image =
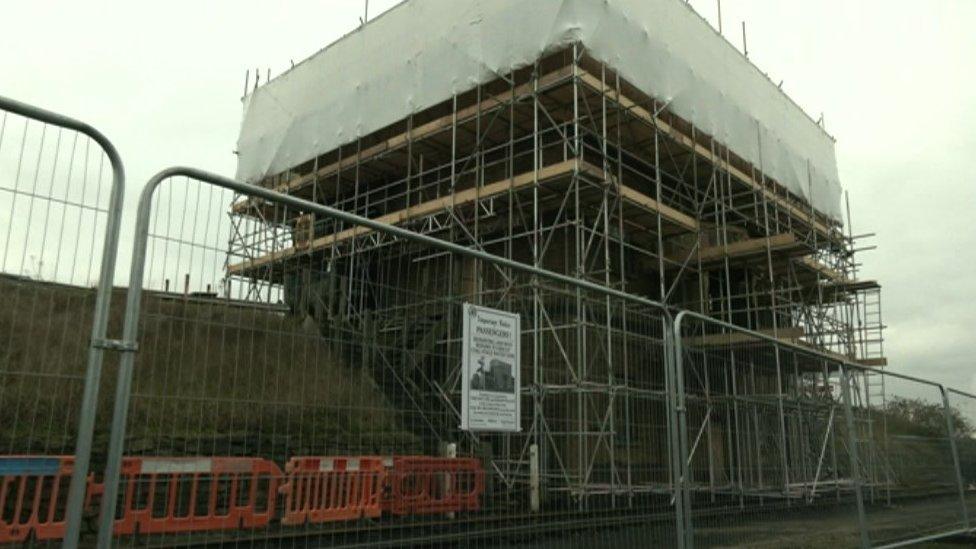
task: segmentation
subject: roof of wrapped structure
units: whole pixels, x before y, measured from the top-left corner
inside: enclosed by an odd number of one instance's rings
[[[667,103],[669,110],[711,135],[822,212],[840,220],[840,187],[832,138],[772,82],[684,2],[672,0],[408,0],[317,53],[247,97],[238,146],[238,178],[251,183],[279,173],[451,98],[577,42],[584,46],[589,56],[608,65],[647,95]]]

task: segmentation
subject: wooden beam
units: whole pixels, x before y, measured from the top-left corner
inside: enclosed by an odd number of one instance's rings
[[[880,289],[881,287],[877,281],[873,280],[842,280],[826,284],[824,289],[845,292],[853,292]]]
[[[869,367],[885,367],[888,363],[886,358],[876,358],[855,360],[836,352],[830,351],[800,339],[806,334],[802,327],[783,327],[777,331],[778,340],[803,346],[821,354],[827,355],[830,359],[845,363],[852,362]],[[713,334],[683,338],[683,344],[692,347],[716,347],[740,345],[767,341],[750,334],[739,332],[730,332],[719,334]],[[757,332],[773,338],[775,332],[771,329],[763,329]]]
[[[359,152],[360,153],[326,165],[311,173],[296,177],[273,187],[277,192],[290,193],[310,185],[317,179],[326,178],[351,167],[406,145],[409,141],[423,139],[449,128],[455,123],[455,113],[450,113],[378,143]],[[479,103],[465,108],[457,112],[456,119],[458,124],[465,122],[478,116],[479,112],[482,116],[506,105],[512,100],[513,93],[509,91],[486,98]],[[572,67],[564,67],[539,78],[538,88],[544,88],[572,76]],[[261,200],[249,199],[233,205],[233,212],[238,213],[245,213]],[[519,98],[532,93],[534,88],[534,82],[529,82],[515,88],[515,97]]]
[[[796,263],[800,266],[804,267],[815,273],[819,273],[823,278],[830,282],[844,282],[848,280],[843,273],[824,264],[812,256],[804,256],[796,259]]]
[[[472,188],[432,200],[375,218],[374,221],[394,225],[425,216],[481,199],[497,195],[510,190],[516,190],[536,182],[535,171],[523,173],[513,178],[499,181],[480,187]],[[359,236],[371,233],[372,229],[359,226],[347,229],[340,232],[314,239],[311,243],[300,250],[289,248],[257,258],[228,266],[228,273],[234,275],[293,257],[299,253],[317,251]],[[538,175],[539,182],[569,175],[575,168],[575,160],[569,160],[540,169]]]
[[[853,358],[840,353],[826,349],[820,346],[807,341],[798,341],[798,345],[806,347],[819,354],[826,355],[829,359],[844,363],[848,363],[853,362]]]
[[[735,259],[766,253],[767,247],[772,252],[797,251],[805,249],[804,243],[799,242],[793,233],[783,233],[764,238],[758,238],[739,241],[723,246],[714,246],[702,248],[698,255],[698,259],[703,263],[710,263],[723,260],[726,258]]]
[[[470,188],[375,218],[374,221],[392,225],[396,225],[480,200],[529,186],[538,181],[542,183],[571,175],[576,171],[577,163],[574,158],[541,169],[537,174],[533,171],[523,173],[513,178],[501,180],[479,187]],[[350,228],[340,232],[316,238],[308,244],[307,240],[300,249],[290,248],[250,260],[228,266],[228,273],[234,275],[265,266],[271,263],[288,259],[302,253],[313,252],[373,232],[370,228],[360,226]],[[663,218],[669,222],[693,232],[698,231],[698,224],[690,217],[632,189],[620,187],[624,200],[654,213],[661,212]],[[585,162],[579,162],[579,171],[588,174],[604,184],[610,184],[603,177],[602,170]]]
[[[618,192],[622,198],[633,205],[642,208],[655,215],[660,212],[664,220],[691,232],[698,232],[699,224],[695,219],[640,192],[632,188],[621,185]],[[580,171],[589,175],[607,186],[612,182],[605,179],[603,170],[592,164],[585,162],[581,162]]]
[[[749,343],[763,342],[765,340],[750,334],[739,332],[731,332],[720,334],[712,334],[700,336],[687,337],[683,339],[684,344],[693,347],[714,347],[738,345]],[[785,342],[796,343],[805,333],[802,327],[784,327],[777,331],[777,339]],[[758,330],[759,333],[773,337],[775,332],[771,329]]]
[[[842,236],[807,212],[793,205],[790,200],[775,194],[751,175],[742,171],[664,120],[659,116],[655,116],[637,103],[611,87],[604,85],[601,79],[580,68],[578,70],[582,82],[595,91],[604,95],[611,101],[616,101],[635,116],[651,126],[657,128],[683,147],[693,152],[700,157],[728,172],[756,191],[761,192],[769,201],[777,204],[791,215],[827,237],[832,238]]]

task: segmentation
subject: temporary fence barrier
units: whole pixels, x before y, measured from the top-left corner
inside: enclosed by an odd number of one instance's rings
[[[437,513],[448,513],[470,511],[478,511],[484,489],[484,471],[477,459],[434,458],[417,456],[393,458],[393,462],[387,476],[388,492],[384,497],[383,508],[396,515],[415,515]]]
[[[964,492],[949,408],[938,408],[946,425],[926,443],[935,462],[916,497],[956,498],[926,526],[911,531],[887,526],[892,519],[883,503],[908,494],[905,474],[898,482],[889,457],[894,407],[873,397],[879,374],[889,386],[941,387],[916,378],[882,373],[780,337],[751,330],[685,311],[675,320],[658,304],[591,281],[554,273],[535,265],[343,212],[305,199],[239,183],[189,168],[165,170],[150,182],[141,199],[125,328],[127,341],[135,342],[139,323],[159,331],[167,321],[182,315],[166,332],[180,332],[179,345],[200,349],[201,329],[247,347],[232,350],[260,370],[260,395],[237,385],[242,372],[214,367],[216,386],[171,366],[139,368],[138,388],[131,391],[134,355],[122,359],[105,487],[118,475],[117,457],[127,444],[235,448],[283,463],[299,449],[333,441],[342,426],[329,418],[340,411],[351,425],[351,436],[329,454],[420,453],[459,444],[472,461],[400,457],[387,472],[381,507],[393,515],[448,520],[457,539],[484,539],[506,519],[512,532],[534,533],[570,528],[620,544],[647,542],[679,546],[768,542],[790,529],[810,526],[796,517],[825,512],[838,513],[829,534],[857,546],[884,546],[964,530]],[[532,320],[522,339],[533,347],[533,360],[567,359],[558,377],[542,363],[518,396],[529,411],[521,426],[527,434],[491,435],[459,432],[460,305],[496,283],[495,302]],[[294,535],[346,535],[344,530],[313,528],[376,514],[326,494],[314,481],[294,478],[283,486],[287,503],[282,526],[303,525]],[[149,275],[159,286],[156,309],[139,314],[141,280],[160,264],[147,261],[148,244],[178,269],[211,268],[210,278],[186,276],[182,294],[170,290],[178,270]],[[335,363],[346,363],[340,384],[356,378],[357,400],[332,409],[306,391]],[[381,523],[353,528],[359,538],[395,544],[429,540],[431,532],[408,529],[436,523],[410,521],[394,528]],[[252,208],[226,232],[212,229],[198,205],[232,203]],[[397,272],[358,253],[398,246],[404,247]],[[454,268],[464,291],[434,297],[425,293]],[[218,426],[232,420],[260,434],[259,439],[223,440]],[[221,264],[218,244],[192,242],[204,224],[203,234],[231,242],[231,257]],[[250,323],[244,333],[237,333],[216,307],[236,309]],[[190,416],[139,411],[134,423],[126,415],[151,403],[163,409],[190,408]],[[635,361],[629,371],[596,365],[613,354]],[[446,257],[441,273],[403,267]],[[221,345],[206,347],[214,365],[229,351]],[[141,344],[165,347],[171,335],[158,333]],[[243,196],[200,201],[217,188]],[[485,362],[474,383],[485,386],[493,373]],[[332,242],[324,253],[313,254],[309,239]],[[153,195],[162,188],[166,198],[153,214]],[[106,497],[101,519],[111,516],[113,497]],[[299,333],[280,320],[290,317],[302,325]],[[286,468],[296,473],[311,465],[292,462]],[[485,267],[485,271],[464,269],[465,260]],[[229,400],[195,387],[236,395]],[[384,398],[399,398],[388,415]],[[278,363],[273,375],[262,363]],[[99,544],[109,543],[103,525]]]
[[[961,500],[963,487],[958,476],[951,412],[942,387],[934,383],[899,376],[892,372],[879,372],[874,375],[882,378],[886,389],[883,402],[877,402],[869,387],[875,380],[867,379],[853,388],[855,414],[862,419],[853,432],[859,452],[867,536],[872,544],[885,545],[925,538],[932,535],[963,529],[965,520],[965,510]]]
[[[69,456],[1,456],[0,461],[0,543],[25,543],[28,539],[45,540],[60,540],[65,536],[65,514],[69,483],[74,467],[74,458]]]
[[[951,423],[957,465],[962,497],[961,504],[964,511],[963,521],[965,530],[970,530],[976,526],[976,397],[973,393],[960,390],[947,388],[944,393],[946,398],[946,408],[949,412],[948,419]]]
[[[501,246],[470,233],[443,240],[431,235],[448,229],[452,208],[428,212],[416,230],[387,224],[316,203],[186,168],[166,170],[152,180],[141,196],[122,341],[105,338],[121,196],[121,163],[105,139],[93,132],[114,170],[112,191],[90,203],[40,187],[37,182],[56,177],[61,140],[57,140],[50,175],[26,161],[28,145],[14,147],[15,182],[0,190],[12,197],[9,221],[27,219],[24,231],[9,230],[3,258],[21,256],[19,271],[7,279],[21,295],[37,296],[78,282],[74,260],[65,280],[44,276],[48,259],[36,259],[36,274],[26,274],[33,237],[46,244],[50,212],[75,210],[95,216],[94,234],[105,234],[87,370],[40,375],[8,366],[0,373],[22,384],[3,388],[14,402],[14,441],[28,441],[23,453],[65,454],[64,436],[36,435],[39,416],[49,416],[48,427],[79,424],[65,520],[14,528],[8,536],[77,541],[84,499],[99,500],[98,545],[107,548],[115,535],[222,531],[222,541],[254,541],[244,530],[271,527],[282,480],[282,527],[303,525],[297,533],[262,532],[259,536],[354,536],[390,544],[431,541],[436,526],[454,539],[494,539],[501,530],[512,536],[576,532],[590,543],[697,545],[766,542],[809,524],[791,519],[828,510],[839,513],[830,533],[863,546],[895,545],[970,531],[970,426],[959,406],[971,407],[969,395],[909,376],[871,369],[782,338],[763,333],[687,312],[678,314],[616,287],[611,279],[614,244],[608,236],[599,254],[582,222],[549,221],[524,234],[525,250]],[[482,363],[475,380],[461,378],[461,325],[466,301],[520,313],[531,375],[514,394],[524,411],[513,433],[491,434],[460,430],[460,399],[466,384],[506,391],[505,369]],[[103,350],[122,351],[103,486],[90,483],[87,475]],[[296,455],[433,454],[460,447],[458,459],[400,457],[372,483],[366,475],[315,474]],[[40,408],[43,382],[83,385],[79,405]],[[84,125],[3,100],[6,111],[91,133]],[[383,509],[407,522],[357,525],[353,534],[324,525],[382,517]],[[474,203],[488,218],[503,214],[498,196]],[[577,262],[576,277],[546,270],[551,261]],[[51,499],[35,496],[33,511],[50,511]],[[32,226],[38,200],[45,203],[44,221]],[[335,495],[323,487],[338,479],[348,483]],[[549,187],[582,185],[550,176]],[[244,463],[268,468],[266,473],[244,471]],[[372,251],[396,249],[379,263]],[[208,461],[210,470],[177,471]],[[251,474],[269,479],[267,488],[258,488]],[[153,457],[122,458],[134,449]],[[160,462],[177,468],[152,472]]]
[[[678,313],[674,328],[679,376],[682,438],[688,443],[681,484],[689,506],[688,545],[749,544],[771,539],[789,539],[802,533],[806,542],[877,547],[894,546],[968,532],[967,488],[960,470],[959,446],[971,444],[971,427],[941,385],[914,377],[855,364],[844,357],[810,349],[773,333],[761,333],[690,312]],[[749,514],[761,518],[761,526],[744,520]],[[963,437],[956,434],[956,422],[965,425]],[[803,517],[820,513],[822,524]],[[743,519],[728,520],[731,512]]]
[[[285,467],[285,480],[278,491],[284,496],[282,521],[283,525],[298,525],[379,517],[382,511],[380,502],[385,474],[382,458],[373,457],[299,457],[290,459]]]
[[[378,520],[372,500],[361,509],[316,491],[314,481],[299,481],[302,462],[287,464],[281,527],[255,536],[319,536],[321,544],[350,539],[392,544],[422,543],[431,528],[450,528],[449,539],[494,540],[503,525],[512,536],[560,525],[627,544],[649,539],[673,546],[677,493],[671,477],[674,395],[666,345],[669,312],[656,303],[591,280],[554,273],[542,267],[557,255],[554,240],[565,236],[561,225],[537,235],[540,259],[533,264],[517,257],[526,250],[512,250],[509,258],[400,227],[394,227],[306,200],[189,169],[170,169],[154,177],[141,196],[124,331],[125,341],[138,342],[144,353],[122,356],[98,534],[100,547],[111,544],[110,522],[118,496],[111,487],[121,473],[120,453],[136,448],[174,455],[248,455],[286,464],[295,456],[408,456],[383,473],[387,481],[386,512]],[[465,302],[519,312],[525,323],[519,337],[527,367],[521,385],[509,377],[519,373],[482,361],[478,387],[490,386],[521,403],[522,415],[508,434],[459,430],[462,388],[476,382],[462,377],[461,331]],[[302,247],[295,237],[321,239],[325,230],[345,235],[323,254],[319,245]],[[245,532],[223,533],[221,540],[246,543],[256,538]],[[286,269],[263,264],[267,257],[289,258]],[[294,235],[289,222],[299,217],[304,237]],[[603,533],[607,522],[622,525],[619,532]],[[239,213],[239,204],[254,204],[257,210]],[[359,513],[378,522],[357,523]],[[526,513],[528,499],[539,502]],[[457,459],[431,459],[456,453]]]
[[[848,413],[850,374],[843,360],[791,343],[792,339],[766,335],[694,313],[684,312],[677,314],[674,335],[682,405],[680,426],[685,446],[681,479],[688,503],[686,532],[692,545],[746,545],[798,534],[801,529],[812,544],[832,539],[855,545],[860,543],[859,505],[860,481],[858,451],[865,452],[868,448],[851,444],[850,428],[860,420]],[[816,513],[825,508],[837,511],[832,527],[813,532],[799,517]]]
[[[274,517],[277,488],[282,475],[277,465],[266,460],[249,458],[205,458],[125,457],[122,462],[121,492],[123,499],[113,529],[115,535],[183,533],[266,527]],[[105,490],[103,486],[93,486],[92,492],[97,495]]]
[[[0,348],[4,348],[0,371],[0,447],[8,454],[52,455],[74,454],[73,475],[67,495],[66,544],[71,547],[77,542],[90,459],[104,352],[129,350],[118,342],[106,339],[123,197],[124,171],[118,152],[104,135],[86,123],[0,96],[0,228],[0,292],[5,298],[0,313]],[[43,347],[30,346],[43,340]]]

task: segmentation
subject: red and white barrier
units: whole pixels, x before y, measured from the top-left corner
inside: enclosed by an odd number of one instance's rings
[[[286,480],[279,489],[284,498],[283,525],[296,525],[358,519],[362,517],[379,517],[382,511],[380,501],[382,482],[385,472],[381,458],[365,457],[298,457],[290,460],[285,467]]]
[[[387,472],[387,480],[388,488],[384,494],[383,509],[396,515],[410,515],[472,511],[477,511],[480,507],[480,498],[484,490],[484,471],[479,461],[473,458],[442,458],[414,456],[392,458],[392,465]]]
[[[275,463],[264,459],[215,457],[207,458],[184,458],[128,457],[123,459],[120,491],[124,497],[114,529],[116,535],[173,533],[256,528],[268,526],[275,515],[277,487],[283,475]]]

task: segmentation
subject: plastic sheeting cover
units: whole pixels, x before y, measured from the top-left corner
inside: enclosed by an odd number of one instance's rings
[[[585,47],[589,55],[618,71],[621,77],[656,99],[669,102],[669,109],[711,135],[824,213],[840,220],[840,193],[833,139],[683,1],[668,0],[408,0],[326,48],[246,97],[238,148],[238,179],[253,183],[297,165],[446,100],[577,42]]]

